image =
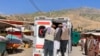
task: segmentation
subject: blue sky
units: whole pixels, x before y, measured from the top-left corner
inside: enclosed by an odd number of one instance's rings
[[[38,7],[41,11],[47,11],[45,12],[50,11],[56,10],[67,9],[72,8],[85,7],[89,7],[96,8],[100,9],[100,0],[33,0],[34,2]],[[32,4],[28,1],[30,0],[0,0],[0,14],[20,14],[29,13],[33,13],[38,11],[39,10],[35,9],[34,5],[33,7]]]

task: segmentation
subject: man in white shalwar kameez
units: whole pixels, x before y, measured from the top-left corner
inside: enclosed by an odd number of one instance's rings
[[[59,26],[56,30],[54,41],[54,54],[53,52],[54,55],[52,56],[57,56],[58,53],[60,48],[60,41],[62,33],[62,24],[59,24]]]

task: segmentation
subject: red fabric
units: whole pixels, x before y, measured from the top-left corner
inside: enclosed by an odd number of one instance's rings
[[[21,32],[16,32],[18,31],[14,32],[8,32],[8,34],[11,34],[16,36],[21,39],[22,37],[22,36]]]
[[[13,21],[3,21],[11,24],[15,24],[22,25],[25,24],[23,22]]]

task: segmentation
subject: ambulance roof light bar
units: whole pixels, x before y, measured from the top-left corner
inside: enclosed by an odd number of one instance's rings
[[[45,16],[39,16],[34,18],[36,20],[41,20],[50,19]]]
[[[67,20],[68,22],[69,18],[67,17],[56,17],[56,19],[61,20]]]
[[[67,23],[69,19],[68,17],[55,17],[57,18],[53,19],[53,22],[63,22]]]

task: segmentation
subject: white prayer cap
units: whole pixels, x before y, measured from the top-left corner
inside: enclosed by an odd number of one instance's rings
[[[67,27],[67,24],[66,23],[62,23],[63,27]]]

